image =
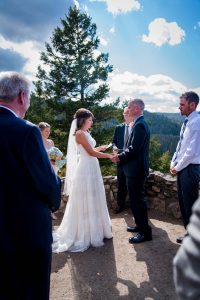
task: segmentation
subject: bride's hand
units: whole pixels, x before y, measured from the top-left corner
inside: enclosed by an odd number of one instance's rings
[[[106,150],[108,147],[108,145],[101,145],[101,146],[94,148],[98,151],[102,151],[102,152]]]

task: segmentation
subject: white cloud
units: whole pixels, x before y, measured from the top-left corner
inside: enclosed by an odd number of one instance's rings
[[[23,68],[22,72],[23,72],[28,75],[33,76],[36,74],[38,65],[39,65],[40,59],[40,51],[42,51],[42,45],[37,42],[29,41],[18,43],[7,40],[1,35],[0,36],[0,48],[4,49],[8,49],[14,51],[19,54],[27,60]]]
[[[83,5],[83,9],[87,14],[89,10],[88,9],[87,5]]]
[[[105,47],[106,45],[107,47],[108,42],[109,41],[105,38],[101,36],[99,36],[100,42],[101,45]]]
[[[112,26],[109,31],[111,33],[115,33],[115,28],[116,27]]]
[[[148,28],[149,30],[149,34],[147,35],[143,35],[142,38],[143,41],[149,43],[153,43],[157,46],[159,47],[167,43],[173,46],[181,43],[185,36],[185,32],[182,28],[178,26],[176,22],[168,22],[163,18],[157,18],[149,24]]]
[[[190,88],[189,90],[191,90],[195,92],[200,96],[200,87],[196,87],[196,88]],[[198,110],[200,110],[200,108],[198,107]],[[199,105],[200,106],[200,105]]]
[[[78,1],[76,0],[74,0],[74,5],[79,9],[80,6]]]
[[[147,77],[126,71],[127,72],[121,73],[115,71],[109,75],[108,83],[110,87],[110,97],[105,101],[111,102],[115,100],[119,97],[122,101],[131,99],[132,98],[142,98],[146,104],[146,108],[148,111],[161,112],[178,112],[179,96],[188,89],[181,83],[175,80],[168,76],[162,74],[158,74],[152,75]]]
[[[194,25],[194,30],[197,30],[195,29],[200,28],[200,22],[199,20],[195,26]]]
[[[122,13],[126,13],[132,10],[139,10],[141,7],[140,2],[137,0],[90,0],[90,2],[106,2],[107,6],[107,10],[110,12],[115,15]]]

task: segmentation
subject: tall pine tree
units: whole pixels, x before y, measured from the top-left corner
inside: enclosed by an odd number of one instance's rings
[[[35,83],[35,90],[32,96],[32,106],[28,112],[28,116],[33,122],[46,121],[50,122],[52,126],[53,136],[62,148],[66,146],[67,135],[74,112],[80,107],[92,108],[98,106],[99,103],[108,96],[109,88],[106,82],[109,72],[112,72],[112,66],[108,64],[108,55],[97,50],[100,42],[96,32],[97,28],[88,15],[81,12],[76,6],[69,8],[69,12],[61,22],[61,26],[57,28],[52,32],[51,43],[46,43],[46,51],[41,53],[41,59],[43,66],[38,66],[37,80]],[[65,139],[64,144],[57,135],[58,134]],[[55,134],[54,129],[57,129],[57,134]],[[40,107],[40,112],[38,113],[38,107]]]
[[[105,82],[107,79],[108,73],[112,71],[112,66],[108,65],[108,54],[101,53],[97,54],[97,50],[99,46],[99,39],[96,33],[96,25],[91,22],[91,18],[85,13],[83,13],[75,6],[69,9],[69,13],[65,19],[61,19],[62,28],[58,27],[54,30],[51,40],[51,45],[46,42],[46,51],[41,54],[41,61],[50,68],[49,72],[44,69],[45,68],[39,67],[37,76],[38,80],[36,83],[36,91],[40,97],[45,94],[45,98],[55,98],[53,97],[75,100],[80,100],[82,103],[87,102],[91,102],[95,103],[99,102],[107,96],[109,91],[108,86]]]

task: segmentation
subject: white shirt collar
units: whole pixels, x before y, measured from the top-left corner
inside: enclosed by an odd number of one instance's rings
[[[190,115],[185,118],[189,120],[188,121],[192,119],[198,115],[200,114],[195,110],[195,112],[194,110],[191,114],[190,112]]]

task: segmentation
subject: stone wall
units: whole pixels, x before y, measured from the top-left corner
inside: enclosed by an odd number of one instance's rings
[[[159,211],[165,214],[170,215],[176,218],[180,218],[181,215],[178,202],[177,193],[176,177],[173,177],[169,175],[164,175],[163,173],[156,171],[151,171],[149,176],[147,179],[145,187],[145,195],[147,202],[148,206],[150,209]],[[116,209],[117,187],[117,181],[116,176],[106,176],[103,178],[104,182],[105,188],[108,207],[110,209]],[[63,195],[63,200],[61,206],[61,210],[63,210],[67,202],[67,198]],[[127,198],[127,206],[129,206],[129,202]]]
[[[147,202],[148,207],[151,209],[157,210],[165,214],[171,215],[176,218],[180,218],[181,216],[178,201],[177,195],[177,191],[176,178],[169,175],[165,175],[161,172],[155,171],[156,172],[151,172],[146,182],[145,189],[145,195]],[[116,205],[117,185],[116,176],[104,176],[104,181],[108,206],[111,209],[115,209]],[[129,206],[128,199],[127,200],[127,206]]]

